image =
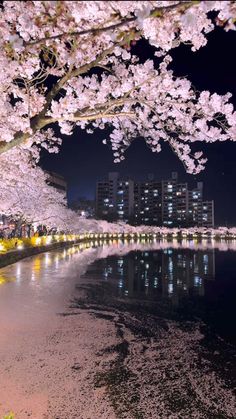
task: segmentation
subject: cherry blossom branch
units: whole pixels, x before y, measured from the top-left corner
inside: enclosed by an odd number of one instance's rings
[[[85,35],[92,34],[96,35],[102,33],[112,31],[118,28],[133,22],[137,21],[137,16],[132,16],[126,18],[121,21],[108,26],[103,27],[85,29],[81,31],[74,31],[66,33],[63,33],[42,38],[34,41],[24,42],[24,46],[27,47],[36,45],[52,40],[61,40],[68,37],[77,37]],[[164,16],[164,13],[174,10],[177,10],[183,12],[189,8],[195,6],[201,2],[196,0],[194,1],[180,2],[176,4],[172,4],[164,7],[157,7],[150,11],[150,15],[147,17],[158,17],[160,18]]]
[[[52,119],[54,118],[49,118],[48,120],[48,124],[56,122],[60,122],[65,121],[69,122],[82,121],[92,121],[104,118],[108,118],[121,117],[129,116],[130,117],[135,116],[135,112],[124,112],[112,113],[102,112],[102,113],[83,115],[79,115],[75,114],[71,116],[68,116],[60,118]]]
[[[57,95],[69,80],[73,78],[86,73],[95,66],[114,50],[114,46],[108,48],[98,55],[95,60],[91,61],[91,62],[73,70],[72,66],[68,71],[53,87],[46,96],[46,102],[43,109],[39,114],[38,116],[39,120],[42,116],[45,116],[46,112],[47,111],[49,106],[52,101]]]
[[[32,118],[30,122],[31,132],[27,133],[24,133],[20,131],[14,135],[14,138],[9,142],[0,142],[0,155],[8,151],[14,147],[16,147],[20,145],[26,141],[36,132],[50,123],[47,119],[44,118],[49,107],[52,101],[62,89],[69,79],[88,72],[92,68],[98,64],[101,61],[109,54],[114,50],[114,45],[99,54],[97,58],[89,63],[84,65],[79,68],[73,70],[71,69],[59,80],[49,92],[46,96],[46,101],[44,106],[41,112],[36,116]]]

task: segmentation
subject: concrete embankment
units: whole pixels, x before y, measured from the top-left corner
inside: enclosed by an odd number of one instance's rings
[[[64,242],[54,243],[47,245],[44,246],[30,247],[19,250],[19,249],[10,251],[0,255],[0,268],[17,262],[18,261],[27,257],[33,256],[37,254],[47,252],[52,250],[70,247],[74,244],[78,243],[80,242],[76,242],[72,243],[71,241],[68,242]]]

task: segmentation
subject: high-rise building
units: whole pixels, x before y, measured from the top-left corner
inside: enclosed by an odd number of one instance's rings
[[[176,223],[185,226],[188,224],[188,187],[187,183],[178,183],[176,186]]]
[[[166,226],[173,227],[176,220],[176,203],[177,181],[177,177],[175,172],[174,172],[171,179],[162,181],[162,222],[164,226]]]
[[[129,221],[132,216],[134,212],[134,181],[129,179],[127,180],[122,180],[118,179],[117,191],[116,204],[118,220]]]
[[[177,172],[173,172],[171,178],[167,180],[158,181],[154,179],[153,175],[149,175],[148,180],[144,182],[135,182],[130,179],[121,179],[118,173],[109,173],[108,180],[97,183],[96,200],[96,216],[102,219],[106,219],[110,221],[117,220],[122,220],[137,225],[141,224],[174,227],[202,226],[209,227],[214,227],[214,201],[203,201],[203,183],[198,181],[196,189],[189,190],[188,184],[179,182]]]
[[[214,225],[214,201],[212,200],[210,201],[203,201],[202,204],[202,208],[201,221],[198,223],[201,224],[202,226],[209,227],[213,227]]]
[[[96,214],[98,218],[105,219],[110,221],[117,220],[122,220],[127,222],[132,216],[134,212],[134,182],[129,179],[126,180],[120,179],[119,174],[115,172],[111,172],[108,176],[108,180],[98,182],[96,190]]]
[[[202,225],[202,211],[203,191],[203,185],[202,181],[197,183],[197,188],[196,188],[192,190],[188,191],[188,224],[191,225]]]
[[[148,182],[143,182],[135,183],[134,190],[134,224],[142,224],[157,225],[161,224],[162,220],[162,212],[161,208],[162,204],[162,192],[161,182],[152,180]]]

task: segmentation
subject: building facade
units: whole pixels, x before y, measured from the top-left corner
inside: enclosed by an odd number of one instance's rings
[[[101,219],[105,219],[109,221],[121,220],[128,222],[132,216],[134,212],[134,181],[129,179],[120,179],[118,172],[112,172],[108,174],[108,179],[97,183],[96,192],[96,216]]]
[[[130,179],[121,179],[118,173],[109,173],[108,179],[97,183],[96,196],[96,214],[97,218],[104,219],[111,221],[120,220],[136,225],[151,225],[171,227],[182,227],[197,226],[214,227],[214,201],[203,201],[203,182],[198,182],[196,188],[190,190],[187,183],[179,182],[177,172],[172,172],[171,178],[167,180],[158,181],[151,177],[145,182],[136,182]]]
[[[149,180],[148,182],[143,182],[135,183],[134,190],[134,224],[157,225],[161,223],[162,216],[161,209],[161,183],[153,180]]]

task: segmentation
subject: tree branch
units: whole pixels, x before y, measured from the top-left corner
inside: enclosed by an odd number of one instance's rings
[[[136,21],[138,17],[134,16],[131,16],[111,25],[103,27],[85,29],[81,31],[78,31],[63,33],[42,38],[34,41],[24,42],[25,47],[36,45],[52,40],[57,40],[55,39],[61,40],[68,37],[76,37],[91,34],[97,35],[98,34],[111,31],[120,27]],[[158,17],[160,18],[164,16],[164,13],[171,11],[175,9],[183,12],[189,8],[196,5],[200,3],[200,0],[192,1],[181,2],[162,7],[157,7],[153,9],[148,17]]]
[[[128,112],[108,113],[104,111],[104,112],[93,114],[84,115],[74,114],[74,115],[70,117],[70,116],[63,118],[51,119],[51,122],[49,123],[64,121],[70,122],[83,121],[91,121],[103,118],[109,118],[127,116],[135,116],[135,113],[133,112]]]

